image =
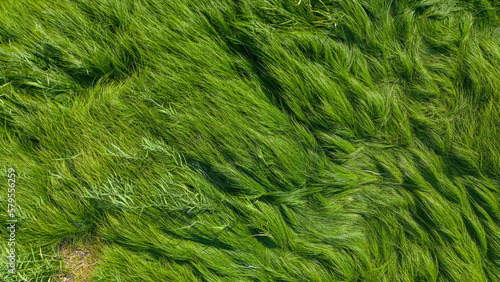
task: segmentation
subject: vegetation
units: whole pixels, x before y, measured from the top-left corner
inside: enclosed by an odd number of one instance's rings
[[[215,1],[164,0],[0,0],[0,158],[2,190],[0,220],[7,223],[7,169],[16,170],[17,229],[16,234],[17,276],[7,273],[7,241],[2,239],[0,281],[51,281],[70,271],[60,250],[67,244],[99,249],[92,271],[85,271],[88,281],[500,281],[500,44],[500,0],[375,0],[219,0]],[[3,226],[0,236],[7,239],[9,231]]]

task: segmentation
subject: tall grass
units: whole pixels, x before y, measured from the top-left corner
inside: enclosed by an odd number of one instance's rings
[[[23,1],[5,0],[0,2],[0,64],[1,168],[14,167],[18,173],[17,191],[18,211],[18,277],[7,274],[5,243],[1,253],[1,281],[48,281],[62,269],[57,247],[65,242],[98,239],[105,242],[91,280],[100,281],[500,281],[500,2],[496,0],[460,1],[315,0],[291,1],[266,0],[236,1],[90,0]],[[0,212],[0,221],[7,222],[7,212]],[[0,205],[7,207],[7,198],[0,197]],[[6,239],[8,230],[2,227],[1,236]]]

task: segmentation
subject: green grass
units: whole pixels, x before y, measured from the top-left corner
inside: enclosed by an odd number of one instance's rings
[[[98,240],[103,243],[90,281],[500,281],[500,1],[417,0],[407,1],[323,0],[284,1],[272,0],[221,0],[215,1],[111,0],[0,1],[0,160],[2,188],[0,221],[7,222],[7,168],[16,169],[17,229],[16,233],[17,277],[7,273],[7,241],[2,239],[0,281],[51,281],[65,270],[59,249],[64,243]],[[1,228],[0,235],[7,239],[9,230]]]

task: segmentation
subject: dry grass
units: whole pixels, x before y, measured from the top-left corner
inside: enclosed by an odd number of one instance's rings
[[[63,266],[63,272],[57,277],[55,281],[74,282],[80,282],[91,281],[90,278],[91,277],[95,267],[101,244],[100,242],[86,242],[84,243],[66,243],[61,245],[59,251],[62,258]]]

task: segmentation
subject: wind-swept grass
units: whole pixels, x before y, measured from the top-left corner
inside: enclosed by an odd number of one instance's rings
[[[4,0],[0,4],[0,67],[1,167],[16,169],[18,276],[8,275],[6,266],[7,244],[2,242],[1,281],[49,281],[67,272],[60,246],[70,243],[100,242],[90,281],[500,281],[500,38],[500,1],[408,1],[320,0],[286,1],[271,0],[173,1],[153,0],[25,1]],[[7,211],[1,211],[0,221],[7,222]],[[1,196],[0,204],[6,208],[8,198]],[[6,239],[9,231],[2,227],[1,236]]]

